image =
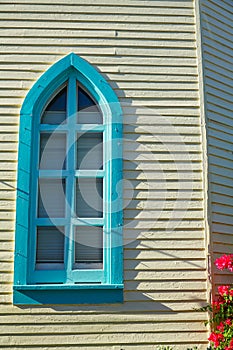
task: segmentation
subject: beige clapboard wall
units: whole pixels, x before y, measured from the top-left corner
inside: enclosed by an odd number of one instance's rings
[[[216,0],[207,0],[202,2],[201,10],[202,14],[202,34],[203,50],[205,85],[206,111],[208,130],[209,175],[211,239],[213,258],[219,257],[223,254],[233,254],[233,178],[232,174],[233,170],[233,69],[233,2],[229,0],[220,1]],[[221,272],[215,269],[215,273],[213,277],[213,282],[215,286],[223,283],[233,283],[233,274]]]
[[[206,301],[207,276],[204,225],[202,141],[201,131],[194,2],[190,0],[162,1],[118,0],[116,4],[109,0],[0,0],[0,102],[1,106],[0,125],[0,273],[0,349],[44,349],[151,350],[162,344],[174,345],[176,349],[185,349],[197,344],[201,350],[206,348],[207,334],[203,321],[207,316],[194,310]],[[24,97],[35,81],[56,61],[72,51],[79,55],[95,66],[109,82],[121,101],[124,112],[124,197],[125,201],[124,222],[124,274],[125,284],[124,305],[17,307],[12,305],[15,200],[19,114]]]

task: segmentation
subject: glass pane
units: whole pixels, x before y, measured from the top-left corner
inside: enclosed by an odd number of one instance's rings
[[[78,88],[78,123],[83,124],[102,124],[103,122],[102,114],[94,99],[91,98],[87,92],[83,90],[79,85]]]
[[[98,218],[103,216],[103,179],[95,178],[78,178],[76,185],[76,213],[78,217],[83,218]]]
[[[96,105],[95,101],[91,98],[91,96],[79,86],[78,87],[78,111],[85,109],[92,106]]]
[[[103,266],[103,227],[86,226],[88,227],[76,227],[75,234],[75,268],[84,269],[89,269],[87,268],[96,269],[101,269]]]
[[[103,134],[101,133],[94,133],[91,132],[80,135],[80,137],[78,134],[77,145],[77,168],[80,169],[85,169],[94,170],[103,169]]]
[[[60,124],[64,122],[66,118],[66,112],[58,111],[45,111],[42,117],[42,119],[41,123],[44,124]]]
[[[66,135],[62,133],[41,133],[40,136],[40,169],[59,170],[65,169],[66,167]]]
[[[38,210],[38,217],[43,218],[61,218],[65,217],[65,179],[39,179],[39,183]]]
[[[67,101],[67,88],[66,85],[63,89],[58,92],[58,93],[47,106],[42,116],[41,121],[42,124],[60,124],[65,121],[66,117]]]
[[[44,227],[37,227],[37,233],[36,264],[64,264],[64,227],[51,227],[48,226]],[[54,266],[50,266],[50,268],[57,268]]]

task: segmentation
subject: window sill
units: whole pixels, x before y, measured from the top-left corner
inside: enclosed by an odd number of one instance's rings
[[[74,285],[52,284],[48,284],[44,285],[14,285],[13,290],[13,305],[42,305],[49,304],[47,305],[66,304],[72,305],[83,304],[96,304],[119,303],[123,303],[123,285],[121,284],[108,285],[92,284],[89,285],[85,284]]]

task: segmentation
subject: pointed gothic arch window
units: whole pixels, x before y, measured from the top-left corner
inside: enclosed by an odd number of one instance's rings
[[[66,304],[122,302],[122,252],[121,237],[122,223],[121,182],[122,178],[121,109],[115,93],[99,73],[85,61],[74,54],[70,54],[56,63],[37,81],[28,94],[22,107],[20,125],[17,201],[14,290],[14,304]]]

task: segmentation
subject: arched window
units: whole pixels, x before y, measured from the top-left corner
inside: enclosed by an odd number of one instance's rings
[[[20,123],[16,229],[14,295],[14,304],[68,304],[122,302],[122,244],[121,240],[122,220],[122,196],[121,192],[122,174],[122,137],[121,109],[115,94],[108,84],[98,72],[84,60],[72,53],[56,63],[39,79],[29,92],[22,107]]]

